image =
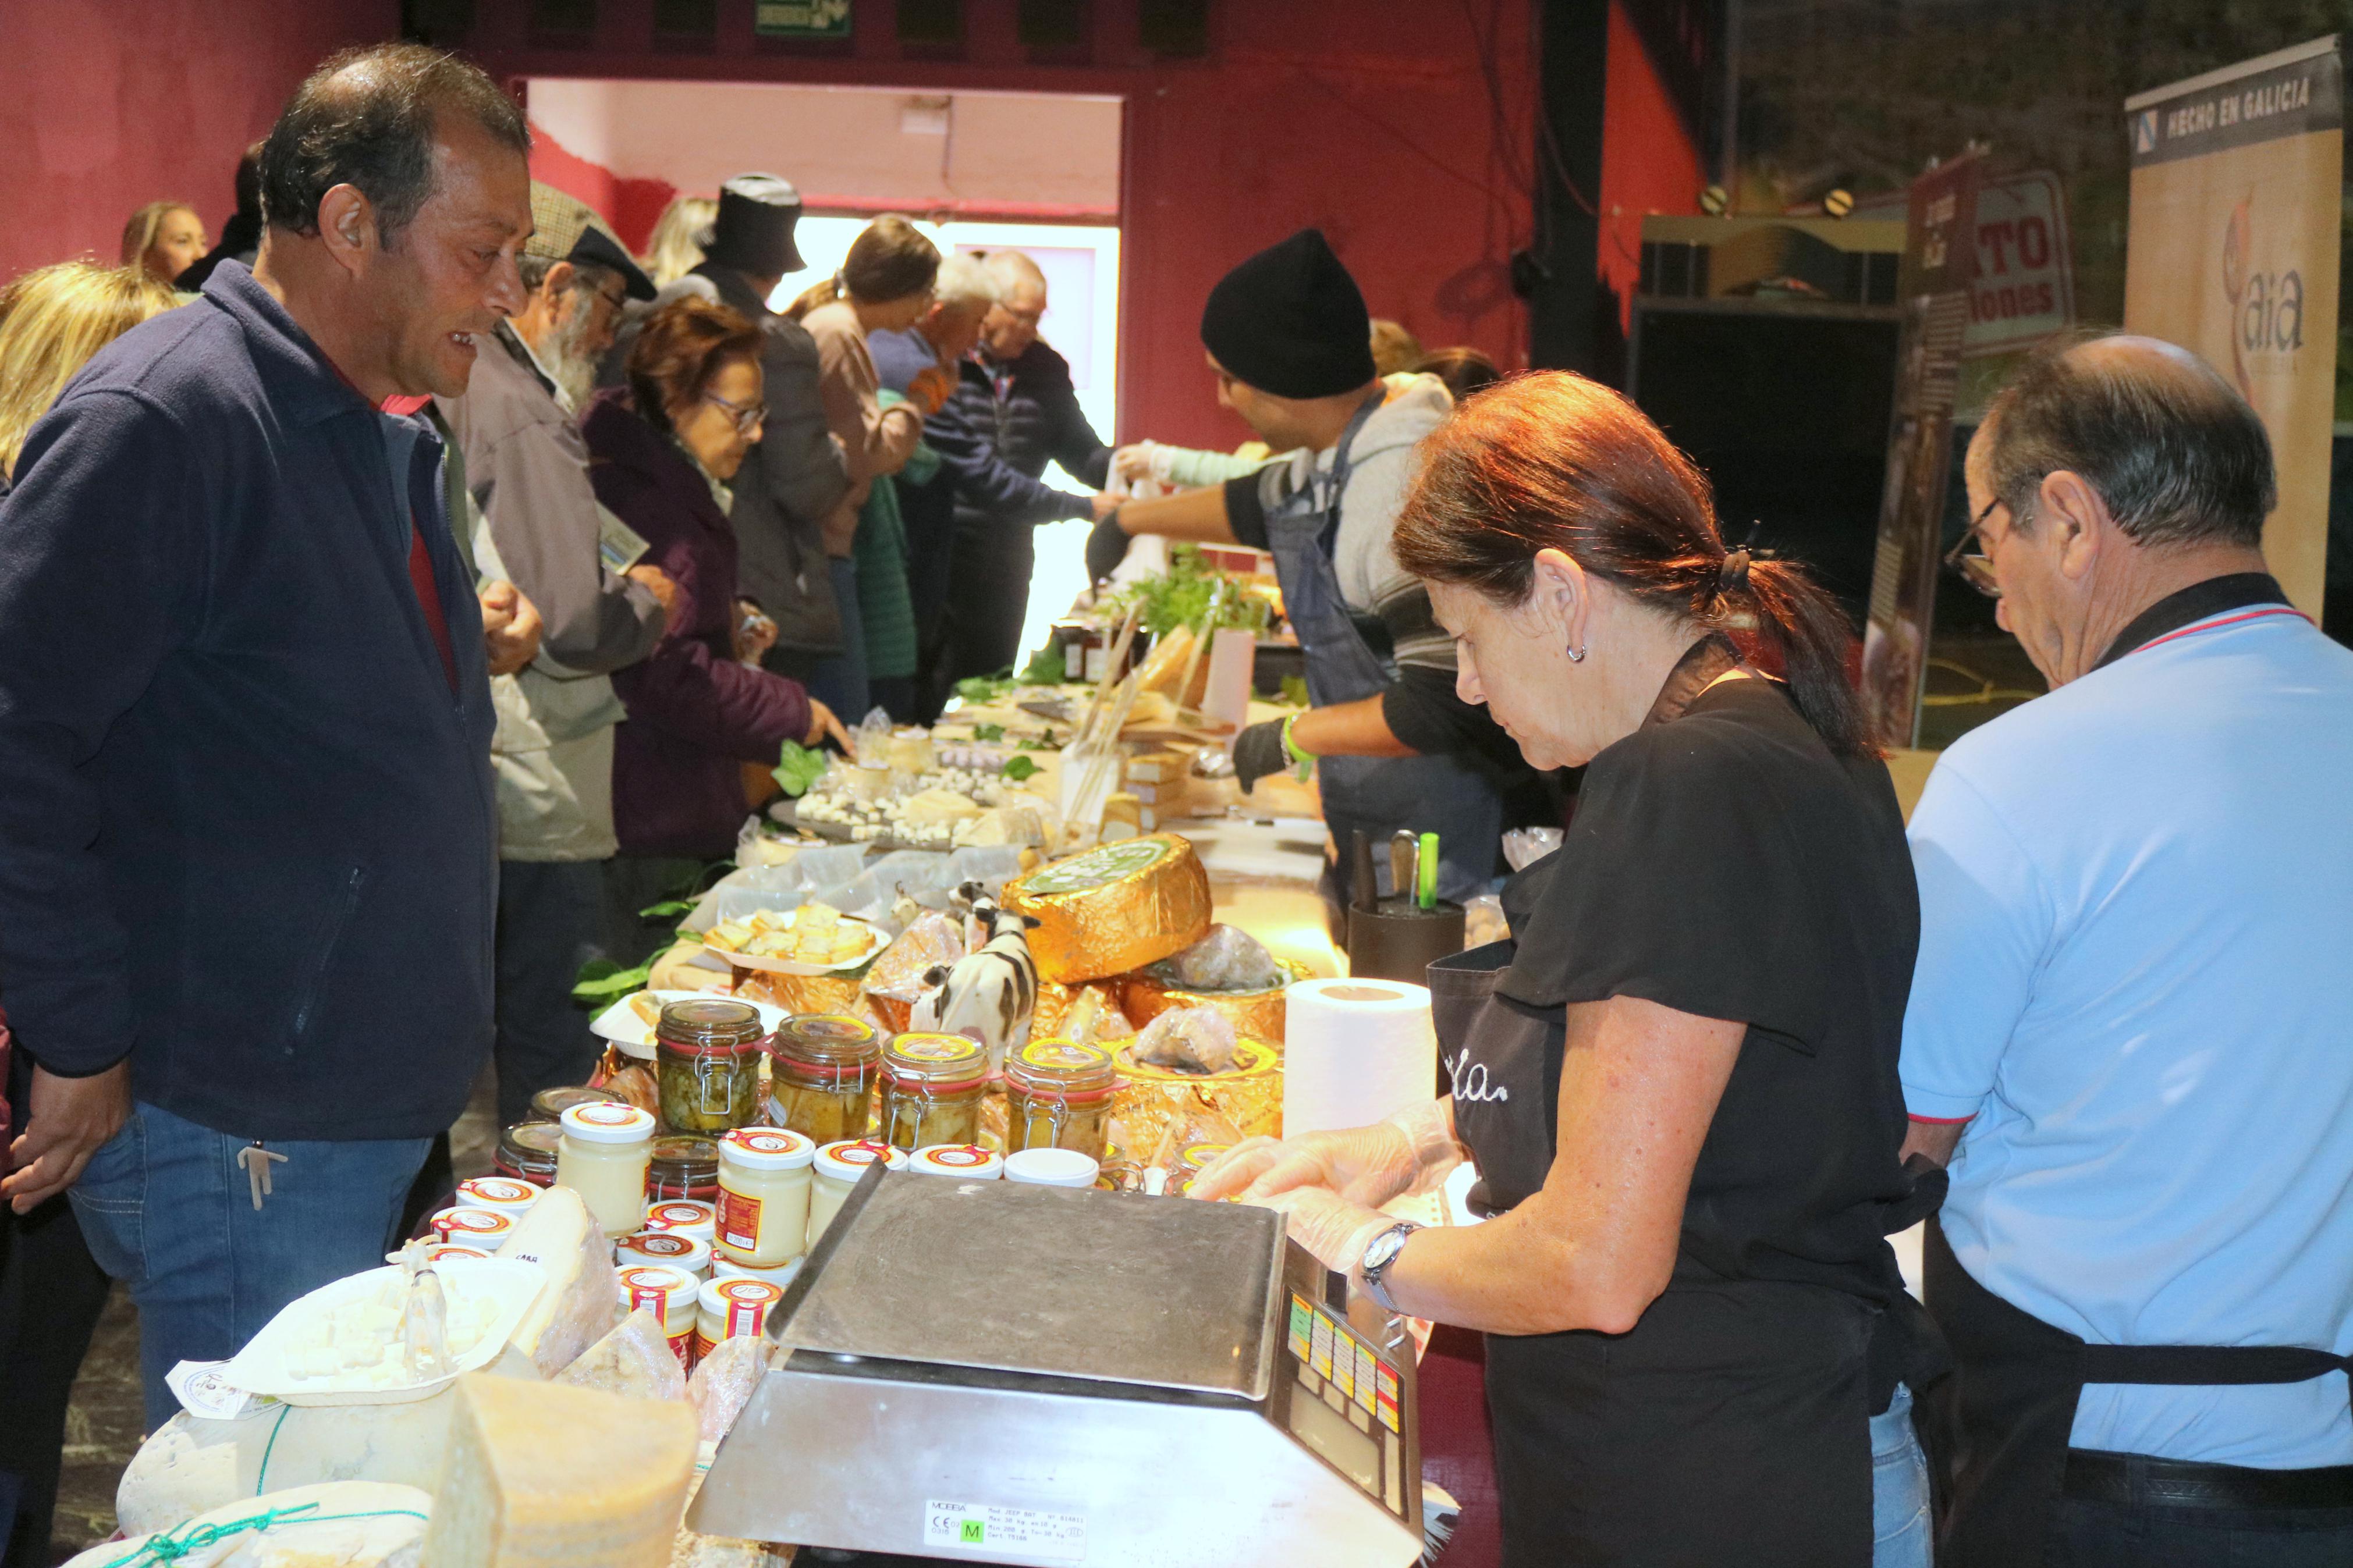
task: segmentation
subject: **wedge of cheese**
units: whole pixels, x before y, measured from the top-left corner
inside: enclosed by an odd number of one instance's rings
[[[613,1329],[623,1317],[609,1243],[576,1193],[565,1187],[552,1187],[522,1215],[496,1256],[537,1263],[547,1272],[547,1283],[510,1339],[510,1350],[527,1357],[541,1377],[553,1377]]]
[[[440,1568],[667,1568],[694,1472],[698,1441],[696,1413],[682,1400],[635,1400],[594,1390],[472,1374],[459,1380],[445,1466],[424,1542],[423,1562]]]

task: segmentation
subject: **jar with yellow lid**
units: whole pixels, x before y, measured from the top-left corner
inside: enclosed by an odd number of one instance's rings
[[[982,1103],[987,1086],[988,1064],[986,1047],[962,1036],[930,1033],[905,1033],[895,1037],[881,1055],[879,1139],[906,1151],[943,1143],[970,1144],[978,1142]]]
[[[786,1129],[758,1127],[735,1130],[720,1138],[720,1193],[717,1220],[717,1249],[734,1261],[756,1268],[774,1268],[798,1258],[805,1252],[809,1212],[809,1188],[816,1147],[807,1138]]]
[[[759,1121],[761,1046],[765,1035],[757,1009],[749,1003],[717,997],[699,997],[664,1005],[655,1032],[657,1092],[663,1122],[676,1133],[717,1133],[752,1124]]]
[[[1110,1112],[1118,1080],[1112,1055],[1106,1050],[1063,1038],[1032,1040],[1007,1058],[1004,1077],[1007,1109],[1006,1150],[1009,1153],[1034,1147],[1060,1147],[1079,1151],[1100,1162],[1105,1155]]]
[[[1234,1146],[1229,1142],[1199,1142],[1184,1147],[1177,1152],[1170,1165],[1164,1192],[1167,1195],[1184,1195],[1199,1173]]]
[[[864,1137],[871,1116],[873,1089],[883,1041],[876,1030],[863,1020],[842,1015],[796,1015],[778,1029],[770,1047],[770,1122],[799,1133],[820,1144]]]

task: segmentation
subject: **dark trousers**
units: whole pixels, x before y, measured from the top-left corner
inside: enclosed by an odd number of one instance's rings
[[[52,1561],[50,1544],[70,1390],[107,1299],[110,1281],[88,1250],[76,1216],[67,1199],[58,1195],[22,1217],[0,1205],[0,1532],[5,1532],[0,1564],[7,1568],[45,1568]],[[14,1490],[13,1520],[5,1495]]]
[[[949,602],[944,678],[949,683],[973,676],[992,676],[1014,665],[1018,657],[1034,560],[1033,530],[1026,524],[966,520],[958,529],[952,555],[953,591]]]
[[[2055,1502],[2042,1568],[2343,1568],[2353,1562],[2353,1509],[2293,1509],[2245,1510],[2191,1508],[2139,1507],[2063,1497]]]
[[[697,897],[707,863],[693,858],[621,855],[601,864],[604,918],[601,936],[603,954],[623,968],[635,967],[670,947],[681,916],[646,918],[638,911],[666,901]]]
[[[583,1010],[572,1001],[571,991],[582,965],[597,950],[605,904],[603,862],[501,861],[496,946],[495,1059],[499,1125],[512,1125],[526,1116],[531,1097],[543,1089],[585,1083],[600,1053]]]

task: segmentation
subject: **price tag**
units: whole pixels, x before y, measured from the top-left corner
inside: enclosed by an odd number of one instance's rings
[[[230,1420],[254,1408],[277,1403],[274,1399],[251,1394],[225,1381],[220,1373],[229,1363],[181,1361],[166,1375],[167,1386],[190,1415],[204,1418]]]
[[[924,1505],[923,1537],[925,1546],[1010,1554],[1056,1562],[1083,1563],[1086,1552],[1086,1517],[966,1502],[931,1500]]]

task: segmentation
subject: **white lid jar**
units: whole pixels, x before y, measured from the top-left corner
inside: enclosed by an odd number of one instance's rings
[[[665,1337],[682,1365],[691,1366],[694,1333],[698,1321],[698,1297],[702,1282],[680,1268],[650,1265],[622,1268],[617,1274],[618,1288],[625,1310],[650,1310],[661,1322]]]
[[[812,1249],[838,1214],[848,1194],[868,1168],[879,1163],[888,1170],[904,1170],[909,1163],[906,1152],[881,1140],[852,1139],[829,1142],[819,1148],[814,1165],[807,1244]]]
[[[620,1102],[596,1102],[572,1106],[563,1112],[555,1184],[574,1189],[608,1237],[626,1237],[642,1228],[646,1180],[656,1122],[650,1113]]]
[[[761,1268],[741,1264],[718,1252],[714,1251],[710,1278],[714,1279],[748,1279],[761,1280],[782,1288],[790,1284],[807,1264],[806,1255],[773,1268]]]
[[[976,1144],[942,1144],[919,1149],[910,1156],[907,1167],[911,1173],[975,1180],[996,1180],[1004,1173],[1005,1158]]]
[[[527,1181],[503,1176],[475,1177],[459,1183],[456,1189],[456,1206],[476,1207],[506,1214],[518,1218],[537,1202],[542,1189]]]
[[[1005,1178],[1015,1183],[1075,1188],[1090,1188],[1095,1185],[1101,1163],[1077,1151],[1055,1147],[1040,1147],[1022,1150],[1006,1159]]]
[[[434,1237],[438,1242],[470,1245],[493,1252],[512,1234],[516,1220],[509,1215],[481,1208],[455,1206],[434,1213],[428,1223]]]
[[[670,1232],[693,1237],[708,1244],[715,1244],[716,1204],[697,1199],[665,1199],[649,1203],[645,1216],[644,1230]]]
[[[799,1258],[806,1250],[811,1175],[817,1147],[804,1135],[779,1128],[758,1127],[732,1130],[719,1138],[719,1194],[716,1248],[733,1261],[757,1268],[773,1268]]]
[[[768,1312],[783,1296],[783,1287],[765,1280],[743,1278],[714,1279],[702,1286],[698,1293],[695,1358],[698,1362],[724,1340],[741,1335],[756,1335],[764,1332]]]
[[[455,1244],[437,1244],[427,1247],[425,1253],[426,1261],[432,1264],[457,1261],[488,1260],[493,1254],[475,1247]]]
[[[677,1269],[701,1279],[707,1277],[712,1258],[712,1246],[707,1241],[683,1233],[647,1229],[615,1243],[615,1259],[617,1267],[660,1267]]]

